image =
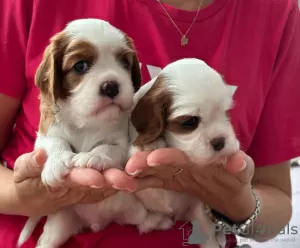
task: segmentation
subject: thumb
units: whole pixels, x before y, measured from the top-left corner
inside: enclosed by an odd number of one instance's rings
[[[254,163],[252,159],[248,155],[241,151],[238,151],[238,152],[229,158],[227,164],[225,165],[225,169],[231,174],[237,178],[240,182],[245,183],[249,183],[251,180],[253,176],[254,172]]]
[[[15,163],[14,170],[14,181],[17,183],[21,182],[29,178],[40,176],[41,173],[43,169],[43,166],[47,159],[47,155],[45,151],[39,149],[39,150],[32,151],[34,152],[24,154],[19,157],[18,158]]]

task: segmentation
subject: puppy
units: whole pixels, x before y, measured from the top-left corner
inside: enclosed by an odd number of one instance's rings
[[[128,36],[105,21],[94,19],[80,19],[69,23],[64,30],[54,36],[44,53],[43,59],[36,73],[35,82],[41,93],[41,103],[40,107],[41,117],[35,147],[45,149],[48,154],[48,158],[41,175],[42,181],[46,186],[57,187],[62,186],[62,181],[72,168],[79,167],[89,167],[100,171],[112,167],[122,169],[128,158],[128,131],[129,115],[133,105],[133,96],[140,86],[141,80],[140,68],[133,42]],[[119,193],[97,204],[78,205],[64,209],[54,214],[49,215],[38,244],[44,247],[58,247],[84,228],[90,228],[95,232],[104,228],[113,221],[122,224],[129,224],[138,225],[149,219],[157,219],[156,225],[160,226],[158,222],[173,224],[161,214],[149,214],[142,203],[132,194]],[[27,240],[40,218],[32,217],[28,221],[23,229],[18,242],[19,246]],[[162,225],[162,229],[170,227]]]
[[[135,98],[136,105],[131,115],[133,144],[129,154],[132,155],[139,151],[153,150],[158,148],[167,147],[179,148],[185,152],[193,162],[204,166],[217,163],[224,164],[227,157],[239,149],[239,144],[227,114],[232,105],[233,87],[225,84],[222,77],[214,70],[201,60],[191,58],[179,60],[166,66],[157,77],[144,86],[136,93]],[[149,210],[166,214],[178,220],[200,220],[201,229],[210,237],[206,244],[201,244],[201,247],[220,247],[214,237],[212,223],[204,212],[203,204],[194,197],[182,193],[178,193],[157,189],[148,189],[135,193]],[[140,227],[147,230],[147,224]]]

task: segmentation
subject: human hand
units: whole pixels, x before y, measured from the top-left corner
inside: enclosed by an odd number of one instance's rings
[[[255,199],[251,190],[251,182],[254,172],[254,164],[251,158],[241,151],[239,151],[230,157],[226,165],[216,164],[204,166],[192,163],[185,153],[177,149],[169,148],[164,148],[149,152],[140,152],[131,157],[126,166],[125,171],[129,174],[148,182],[142,185],[147,188],[161,188],[174,191],[184,192],[195,196],[215,210],[232,220],[237,222],[242,221],[250,217],[254,211],[255,207]]]
[[[118,188],[127,191],[134,191],[137,186],[135,180],[119,170],[115,169],[108,169],[103,175],[99,172],[95,170],[87,168],[79,169],[73,169],[65,179],[64,184],[65,187],[54,189],[47,188],[41,181],[41,177],[40,176],[47,158],[45,151],[41,150],[36,150],[36,151],[22,155],[16,160],[14,170],[14,181],[11,188],[12,190],[12,195],[16,198],[18,209],[17,214],[29,216],[40,216],[47,215],[54,212],[63,207],[79,203],[93,203],[98,202],[116,193]]]

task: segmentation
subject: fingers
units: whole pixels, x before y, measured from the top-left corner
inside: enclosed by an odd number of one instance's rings
[[[45,151],[40,149],[33,152],[24,154],[22,155],[16,160],[14,168],[14,181],[17,183],[24,181],[25,179],[40,176],[41,173],[44,165],[47,159],[47,155]]]
[[[69,187],[82,186],[87,186],[93,188],[101,188],[104,184],[104,180],[105,182],[103,175],[98,171],[93,169],[87,168],[75,168],[70,171],[70,172],[66,178],[66,183]]]
[[[73,168],[69,174],[66,179],[66,184],[70,187],[83,186],[87,186],[93,188],[111,187],[121,190],[126,189],[124,190],[132,191],[136,190],[137,186],[135,179],[131,177],[124,172],[113,168],[105,170],[102,174],[98,171],[88,168]]]
[[[137,153],[129,159],[126,165],[125,170],[129,175],[134,176],[135,176],[144,169],[148,167],[147,160],[147,158],[150,153],[151,152],[139,152]]]
[[[137,179],[137,191],[149,188],[164,188],[165,186],[164,181],[158,178],[150,176],[147,177],[139,179]]]
[[[253,176],[254,170],[254,164],[253,160],[242,151],[239,151],[231,157],[229,158],[228,162],[225,167],[226,170],[232,175],[237,178],[240,182],[245,183],[246,183],[250,182]]]
[[[190,161],[184,152],[178,149],[170,148],[163,148],[153,151],[147,158],[147,163],[151,166],[155,166],[164,165],[177,167],[182,168],[190,167],[191,166],[191,162]]]
[[[242,170],[237,172],[235,175],[238,180],[244,183],[248,183],[251,182],[252,178],[254,174],[254,163],[251,157],[247,156],[245,158],[245,162],[246,166]]]
[[[135,176],[144,169],[148,167],[149,166],[153,167],[163,165],[171,166],[181,168],[192,166],[189,160],[184,152],[179,150],[180,149],[166,148],[162,148],[154,151],[150,153],[151,152],[140,152],[131,157],[127,163],[125,170],[129,175]]]
[[[119,190],[123,190],[131,192],[135,191],[137,188],[137,184],[136,179],[128,175],[123,171],[116,169],[115,169],[111,168],[113,169],[108,169],[103,172],[104,177],[107,185]]]

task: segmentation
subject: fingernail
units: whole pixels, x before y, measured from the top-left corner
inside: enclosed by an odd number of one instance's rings
[[[98,189],[103,187],[103,183],[101,186],[99,185],[100,186],[96,185],[92,185],[89,187],[93,188]]]
[[[247,165],[246,161],[244,159],[242,167],[239,168],[241,169],[237,170],[237,172],[241,171],[245,169]]]
[[[137,170],[133,172],[128,172],[128,175],[133,176],[135,176],[139,174],[142,170]]]
[[[135,191],[128,188],[121,188],[115,185],[112,185],[113,188],[124,192],[127,193],[131,192],[130,193]]]
[[[39,154],[35,154],[34,157],[34,166],[38,168],[42,166],[37,162],[37,155]]]
[[[112,187],[113,188],[119,190],[121,190],[121,188],[113,184]]]
[[[159,166],[160,166],[160,164],[156,162],[148,162],[148,165],[152,167]]]

